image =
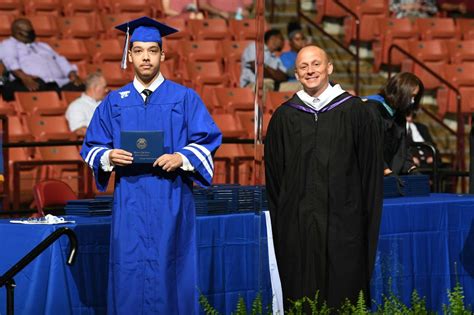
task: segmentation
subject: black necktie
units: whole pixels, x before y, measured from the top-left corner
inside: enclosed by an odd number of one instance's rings
[[[149,97],[152,93],[152,91],[148,89],[145,89],[141,92],[146,96],[145,100],[145,104],[147,104]]]

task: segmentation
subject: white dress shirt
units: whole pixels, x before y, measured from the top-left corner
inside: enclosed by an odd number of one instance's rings
[[[327,105],[334,99],[345,92],[340,86],[339,84],[332,86],[329,84],[327,88],[317,97],[311,96],[303,90],[301,90],[296,93],[299,98],[308,106],[312,108],[317,111],[321,110],[323,108]]]

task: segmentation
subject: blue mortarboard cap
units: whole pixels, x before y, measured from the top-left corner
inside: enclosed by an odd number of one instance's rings
[[[124,50],[124,56],[122,60],[122,68],[125,69],[126,67],[126,54],[128,50],[128,39],[130,35],[130,42],[155,42],[162,43],[162,37],[178,32],[178,30],[148,17],[144,16],[137,19],[130,21],[126,22],[115,27],[117,29],[121,31],[126,33],[125,45]]]

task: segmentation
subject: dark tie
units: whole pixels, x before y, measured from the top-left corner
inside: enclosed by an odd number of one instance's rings
[[[413,142],[413,138],[412,131],[410,123],[407,130],[407,137],[409,141],[409,142]]]
[[[145,89],[141,92],[146,96],[145,100],[145,104],[149,103],[148,102],[149,97],[152,93],[152,91],[148,89]]]

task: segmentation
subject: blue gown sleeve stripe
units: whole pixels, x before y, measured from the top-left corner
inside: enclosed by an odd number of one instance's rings
[[[193,147],[189,146],[187,146],[182,149],[184,149],[192,152],[201,162],[210,176],[211,179],[213,176],[213,167],[212,169],[208,162],[208,161],[204,155],[197,149]]]
[[[107,148],[103,147],[93,147],[89,152],[86,158],[86,163],[88,163],[91,168],[93,168],[94,162],[96,157],[98,153],[102,151],[107,150]]]
[[[211,153],[206,147],[196,143],[192,143],[187,146],[190,146],[194,147],[197,149],[205,156],[207,161],[213,170],[214,168],[213,161]]]

